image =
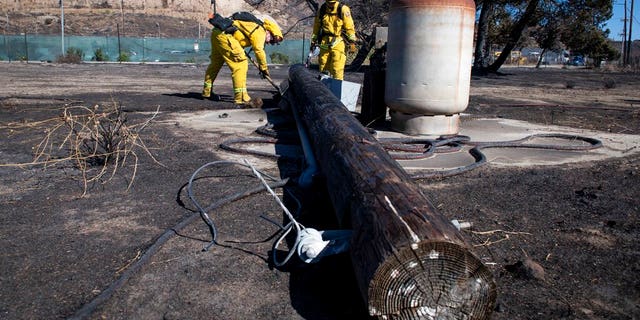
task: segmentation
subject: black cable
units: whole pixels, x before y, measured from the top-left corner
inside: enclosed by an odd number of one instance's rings
[[[442,178],[460,174],[477,168],[487,163],[486,157],[480,150],[490,148],[524,148],[549,149],[567,151],[578,151],[593,150],[602,146],[602,142],[597,139],[575,135],[559,134],[534,134],[523,138],[510,141],[482,142],[474,142],[467,139],[468,137],[458,140],[452,138],[442,139],[448,143],[460,143],[473,146],[469,151],[475,162],[469,165],[453,169],[442,171],[430,171],[418,173],[411,176],[414,179],[437,178]],[[527,144],[523,143],[535,138],[554,138],[586,142],[588,145],[565,145],[539,144]],[[445,143],[437,145],[441,146]]]
[[[523,148],[549,149],[571,151],[580,151],[596,149],[601,147],[602,143],[600,140],[592,138],[574,135],[560,134],[533,134],[518,140],[490,142],[467,142],[466,144],[474,145],[483,148],[508,148],[506,147]],[[580,141],[588,143],[588,145],[571,145],[567,146],[544,144],[524,144],[524,142],[534,139],[535,138],[555,138],[573,141]]]
[[[238,138],[226,140],[219,144],[219,147],[224,150],[242,154],[248,154],[262,157],[279,159],[290,158],[297,159],[301,157],[294,157],[275,154],[267,152],[236,147],[233,145],[244,144],[258,144],[262,143],[269,144],[283,144],[300,146],[300,140],[297,132],[294,133],[289,130],[275,130],[273,124],[269,123],[254,130],[256,133],[265,137]]]
[[[421,173],[411,175],[411,178],[415,179],[438,178],[442,178],[457,175],[477,168],[487,163],[486,161],[486,157],[477,146],[469,150],[469,154],[474,158],[475,162],[469,165],[448,170],[432,171],[421,172]]]
[[[206,208],[203,208],[195,198],[193,191],[193,183],[197,175],[206,168],[215,165],[238,165],[250,168],[252,166],[238,162],[221,160],[223,161],[216,161],[207,163],[198,168],[192,175],[189,180],[187,188],[188,196],[198,210],[202,219],[208,225],[212,238],[211,242],[202,250],[206,251],[214,244],[216,244],[217,232],[215,225],[207,213],[207,211],[212,209],[212,208],[241,198],[248,195],[253,194],[252,191],[256,190],[261,191],[267,188],[263,186],[236,194],[220,200]],[[256,170],[271,180],[276,182],[277,179],[260,171]],[[283,187],[289,179],[284,179],[279,181]]]
[[[221,149],[229,151],[243,154],[247,154],[270,158],[280,158],[280,155],[267,152],[259,151],[255,150],[245,149],[234,147],[231,145],[240,144],[255,144],[262,143],[275,144],[279,140],[274,138],[238,138],[236,139],[230,139],[222,142],[218,145]]]

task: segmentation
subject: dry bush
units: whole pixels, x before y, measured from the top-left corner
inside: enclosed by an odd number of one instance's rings
[[[565,85],[567,89],[571,89],[575,88],[576,83],[574,81],[570,80],[568,80]]]
[[[56,62],[59,63],[70,63],[77,64],[82,62],[84,57],[84,53],[81,49],[77,48],[69,47],[66,52],[65,55],[59,56],[57,57]]]
[[[99,181],[106,183],[114,177],[119,168],[123,167],[131,158],[133,162],[133,172],[127,189],[132,186],[138,166],[138,152],[144,151],[157,163],[161,165],[152,155],[140,137],[140,133],[147,127],[158,111],[149,119],[143,123],[137,124],[129,124],[125,115],[115,101],[112,106],[105,108],[96,105],[92,108],[81,106],[64,108],[62,116],[49,128],[45,131],[45,135],[41,142],[35,147],[35,158],[31,164],[42,164],[46,165],[66,161],[71,162],[82,172],[83,190],[82,196],[86,195],[90,183]]]
[[[603,84],[605,89],[611,89],[616,87],[616,83],[615,79],[610,77],[607,77],[603,79]]]

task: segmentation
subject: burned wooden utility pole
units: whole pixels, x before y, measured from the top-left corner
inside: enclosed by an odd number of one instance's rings
[[[495,284],[491,273],[471,251],[459,231],[431,205],[418,186],[399,165],[326,87],[302,65],[293,65],[289,71],[289,86],[286,97],[291,101],[293,112],[297,112],[300,126],[305,126],[318,164],[325,177],[328,191],[341,225],[353,230],[350,252],[356,277],[370,315],[385,319],[488,319],[494,307],[496,295]]]

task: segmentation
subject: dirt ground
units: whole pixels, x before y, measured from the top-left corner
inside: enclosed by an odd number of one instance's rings
[[[294,257],[285,267],[274,267],[271,253],[278,226],[261,217],[282,222],[282,210],[266,192],[233,202],[209,212],[216,225],[219,245],[203,251],[212,237],[188,196],[188,181],[197,169],[210,162],[227,158],[228,153],[217,144],[236,135],[214,127],[200,131],[181,125],[180,119],[213,110],[232,108],[230,74],[225,68],[214,88],[224,101],[200,100],[199,94],[206,65],[28,64],[0,63],[0,277],[0,319],[52,319],[73,317],[92,319],[366,319],[366,312],[345,253],[308,266]],[[552,166],[503,167],[490,164],[455,177],[417,181],[436,208],[449,219],[472,221],[474,227],[464,232],[476,253],[494,273],[499,293],[493,319],[640,319],[640,156],[637,150],[625,150],[626,156],[603,161]],[[501,75],[473,78],[467,118],[496,117],[640,136],[640,77],[636,74],[553,68],[509,68]],[[99,112],[117,104],[127,117],[126,125],[136,129],[149,121],[124,163],[114,172],[111,165],[101,179],[88,184],[84,197],[84,183],[99,173],[101,165],[83,168],[64,158],[73,153],[64,142],[71,129],[62,125],[64,110],[78,116],[84,106],[92,110],[97,104]],[[245,167],[218,165],[203,171],[194,182],[194,191],[203,206],[260,184]],[[303,205],[303,225],[331,228],[335,223],[329,207],[320,217],[307,208],[326,208],[326,194],[299,195]],[[292,176],[301,169],[299,161],[278,161],[245,156],[273,177]],[[249,93],[265,100],[265,108],[276,107],[273,88],[250,69]],[[34,164],[34,157],[46,136],[46,152],[52,155],[45,164]],[[521,264],[530,260],[541,266],[543,273],[530,274]],[[273,79],[286,79],[287,67],[272,68]],[[347,80],[362,82],[362,73],[348,73]],[[280,261],[287,245],[283,243],[276,252]],[[257,128],[267,123],[268,119],[245,125]]]

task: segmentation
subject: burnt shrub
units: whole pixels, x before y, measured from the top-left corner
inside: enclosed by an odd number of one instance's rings
[[[60,56],[57,57],[56,62],[61,63],[80,63],[82,62],[84,57],[84,53],[81,49],[72,47],[69,47],[64,55]]]

